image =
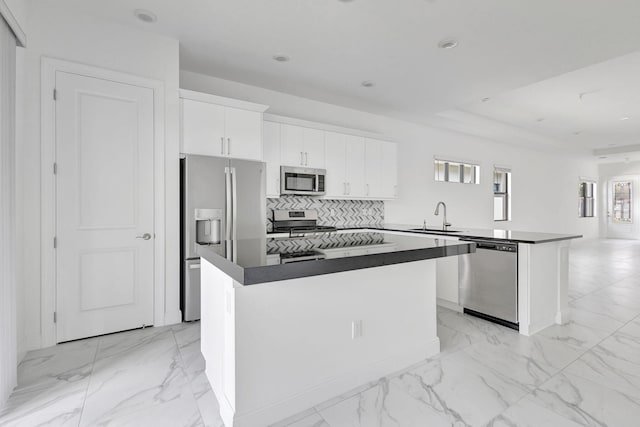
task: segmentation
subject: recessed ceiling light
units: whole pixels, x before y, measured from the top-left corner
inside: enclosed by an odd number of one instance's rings
[[[539,118],[535,120],[538,122],[542,122],[546,119],[544,118]]]
[[[283,54],[277,54],[273,56],[273,59],[278,62],[288,62],[290,59],[291,58],[287,55]]]
[[[599,159],[607,159],[607,156],[600,156]]]
[[[481,102],[485,103],[483,102],[487,102],[492,98],[487,97],[483,98],[482,97]]]
[[[624,116],[620,118],[621,121],[625,121],[631,119],[627,116]]]
[[[573,135],[578,136],[582,133],[579,131],[577,131],[573,133]]]
[[[134,11],[134,15],[141,21],[147,23],[153,23],[157,22],[157,17],[153,12],[146,10],[141,9],[137,9]]]
[[[366,87],[368,88],[376,86],[374,85],[376,84],[372,81],[367,80],[365,81],[364,81],[360,84],[364,87]]]
[[[458,46],[458,40],[454,39],[449,38],[451,39],[446,39],[442,40],[438,43],[438,47],[442,49],[452,49]]]

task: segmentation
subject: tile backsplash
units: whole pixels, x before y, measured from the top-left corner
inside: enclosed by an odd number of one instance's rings
[[[272,232],[273,210],[285,209],[318,210],[318,225],[334,226],[340,228],[375,226],[384,224],[384,202],[375,200],[333,200],[321,199],[305,196],[283,196],[279,198],[267,199],[267,231]]]

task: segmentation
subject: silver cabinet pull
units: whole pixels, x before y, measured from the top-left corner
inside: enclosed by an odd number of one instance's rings
[[[305,152],[305,166],[308,166],[308,152]]]
[[[303,152],[300,152],[301,157],[300,158],[300,165],[303,166],[304,166],[304,156]]]
[[[136,236],[136,239],[150,240],[151,238],[151,234],[149,233],[145,233],[145,234],[138,236]]]
[[[347,183],[347,194],[350,194],[350,183]]]
[[[227,138],[227,155],[230,155],[231,153],[231,138]]]
[[[370,194],[370,188],[369,184],[366,184],[366,195],[369,196]]]
[[[347,194],[346,189],[346,182],[343,182],[343,194],[345,195]]]
[[[225,154],[224,141],[224,137],[221,137],[221,155],[224,155]]]

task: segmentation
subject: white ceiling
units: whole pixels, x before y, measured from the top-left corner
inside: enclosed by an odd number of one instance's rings
[[[626,144],[640,127],[640,84],[632,78],[640,63],[636,54],[570,74],[564,74],[640,50],[640,1],[634,0],[356,0],[345,2],[332,0],[57,0],[61,7],[68,6],[113,21],[174,37],[181,41],[181,68],[349,107],[423,123],[432,121],[433,114],[446,111],[495,119],[535,135],[532,140],[540,139],[572,148],[602,147],[609,143]],[[150,9],[159,17],[156,24],[143,24],[132,15],[135,8]],[[450,50],[438,49],[437,42],[450,36],[459,40],[458,48]],[[271,58],[280,52],[290,56],[292,61],[280,64]],[[636,113],[637,119],[621,125],[615,119]],[[377,83],[372,89],[359,84],[366,79]],[[598,90],[583,97],[580,103],[575,99],[578,93]],[[489,103],[478,101],[491,96]]]

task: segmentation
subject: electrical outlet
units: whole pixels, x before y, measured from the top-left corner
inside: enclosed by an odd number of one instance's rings
[[[330,214],[331,216],[335,216],[335,208],[331,208],[330,210]]]
[[[351,330],[352,328],[352,339],[354,340],[358,338],[361,338],[363,333],[362,326],[362,320],[354,320],[356,321],[352,321]]]
[[[368,213],[368,209],[366,208],[362,208],[361,211],[363,216],[366,216]]]

